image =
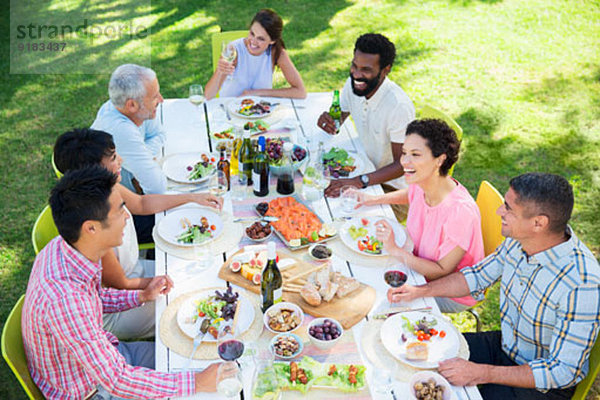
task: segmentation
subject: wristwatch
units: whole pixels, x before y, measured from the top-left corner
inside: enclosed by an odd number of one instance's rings
[[[362,188],[364,189],[364,188],[368,187],[369,183],[370,180],[368,175],[366,174],[361,174],[359,178],[362,184]]]

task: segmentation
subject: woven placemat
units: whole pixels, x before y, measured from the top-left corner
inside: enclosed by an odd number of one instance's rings
[[[177,321],[177,312],[182,304],[190,297],[202,292],[216,290],[225,291],[226,287],[212,287],[189,293],[180,296],[168,305],[161,317],[159,327],[160,337],[165,346],[171,350],[187,358],[193,349],[193,340],[183,333],[179,327]],[[242,341],[255,341],[261,334],[263,330],[263,323],[262,312],[258,303],[256,300],[257,296],[241,289],[236,289],[243,301],[247,301],[254,307],[255,317],[251,325],[241,336]],[[203,342],[196,351],[193,359],[218,359],[217,347],[216,342]]]
[[[223,253],[237,248],[244,233],[244,227],[242,224],[233,222],[233,216],[223,211],[220,215],[223,222],[223,231],[218,238],[200,246],[208,250],[209,253],[213,255]],[[198,258],[196,250],[192,247],[180,246],[174,245],[164,240],[157,232],[157,225],[154,226],[152,234],[155,244],[159,249],[169,254],[183,259],[194,260]],[[215,211],[212,209],[206,208],[208,210]]]
[[[391,258],[389,255],[373,256],[364,255],[351,249],[342,241],[340,236],[337,237],[327,242],[327,243],[335,254],[345,259],[350,262],[363,266],[372,267],[385,267]],[[414,245],[405,227],[401,227],[405,230],[407,240],[403,248],[410,252],[412,252]],[[345,220],[335,220],[333,224],[339,234],[341,228],[345,222]]]
[[[363,329],[361,342],[364,352],[369,360],[377,368],[390,369],[390,366],[395,365],[396,375],[396,379],[404,382],[408,382],[414,373],[421,371],[421,369],[415,368],[398,360],[390,354],[381,341],[380,334],[381,327],[386,320],[378,320],[370,319],[365,325]],[[468,360],[470,355],[468,345],[463,335],[453,326],[459,338],[460,346],[458,357]],[[442,316],[436,314],[436,318],[447,318]]]

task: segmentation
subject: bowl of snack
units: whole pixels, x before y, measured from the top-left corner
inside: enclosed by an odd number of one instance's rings
[[[272,229],[270,223],[266,222],[256,221],[245,229],[245,233],[247,237],[251,240],[255,242],[263,242],[270,238],[272,234]]]
[[[283,159],[283,140],[279,138],[268,138],[266,142],[266,149],[270,172],[274,175],[279,175],[280,169]],[[306,148],[295,143],[291,155],[292,161],[292,165],[295,170],[300,169],[304,163],[308,160]]]
[[[446,379],[436,372],[424,370],[413,374],[409,382],[409,386],[411,395],[410,399],[425,400],[435,400],[439,399],[446,400],[454,400],[455,398],[450,385]]]
[[[315,318],[309,325],[307,329],[308,331],[309,338],[312,344],[321,349],[329,349],[335,345],[343,335],[343,329],[340,323],[336,320],[332,318]]]
[[[265,326],[270,332],[278,334],[278,333],[291,332],[295,330],[302,324],[304,316],[300,307],[293,303],[287,302],[280,302],[269,307],[264,314],[263,319]]]
[[[302,353],[303,349],[303,343],[301,339],[298,335],[291,333],[283,333],[277,335],[273,337],[270,343],[270,348],[274,356],[279,358],[286,359],[290,359],[294,358],[298,356]]]
[[[324,244],[314,244],[309,247],[308,252],[309,256],[313,259],[317,261],[325,261],[329,260],[332,256],[333,252],[331,248]]]

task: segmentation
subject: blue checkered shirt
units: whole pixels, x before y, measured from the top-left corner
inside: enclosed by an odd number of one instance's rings
[[[570,239],[545,251],[527,257],[519,241],[508,238],[489,256],[474,266],[461,269],[474,298],[482,300],[485,289],[501,278],[500,299],[500,308],[502,347],[506,354],[519,365],[528,363],[533,372],[536,388],[542,391],[573,386],[586,376],[588,369],[588,358],[598,332],[600,312],[600,266],[589,249],[569,229]]]

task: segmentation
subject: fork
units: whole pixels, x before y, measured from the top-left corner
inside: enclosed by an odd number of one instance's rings
[[[193,345],[193,349],[187,362],[185,368],[186,371],[190,368],[193,358],[194,355],[199,345],[200,345],[204,338],[206,334],[206,332],[204,332],[204,334],[201,330],[195,338],[194,337]]]

